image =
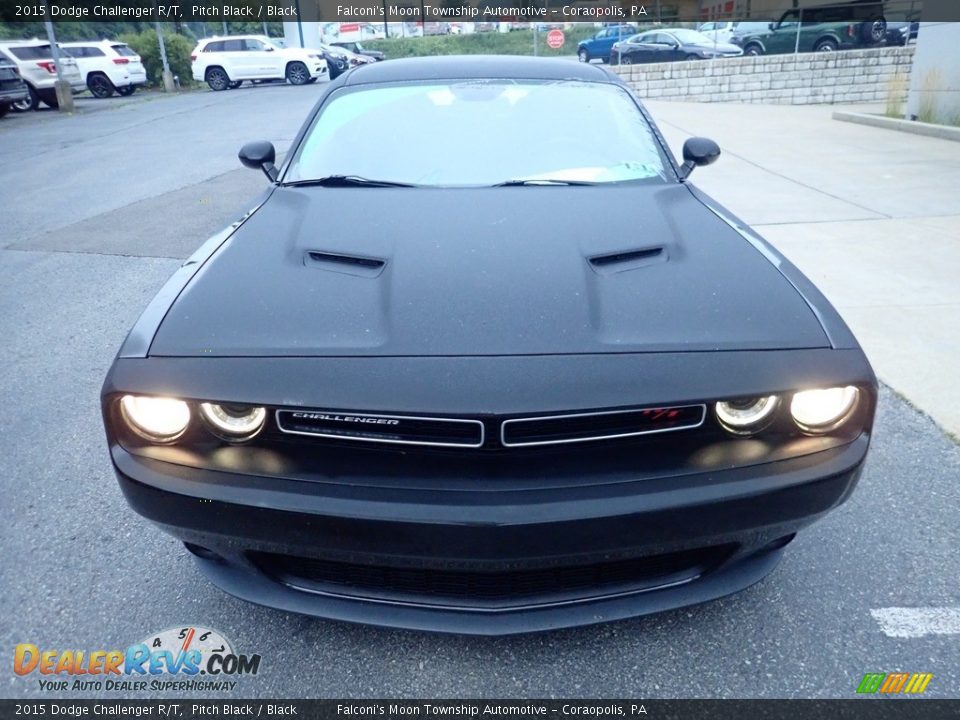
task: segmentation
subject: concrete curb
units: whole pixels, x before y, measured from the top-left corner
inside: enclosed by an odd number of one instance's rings
[[[834,111],[832,116],[834,120],[860,124],[919,135],[960,142],[960,127],[954,127],[893,118],[872,114],[847,111]]]

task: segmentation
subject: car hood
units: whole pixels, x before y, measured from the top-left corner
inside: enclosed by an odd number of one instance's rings
[[[823,329],[805,300],[777,269],[778,257],[755,247],[679,184],[626,186],[539,186],[469,189],[339,188],[279,188],[199,270],[167,312],[148,353],[161,356],[461,356],[767,349],[830,347]]]

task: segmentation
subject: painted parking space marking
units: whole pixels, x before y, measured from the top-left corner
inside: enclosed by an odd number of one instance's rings
[[[917,638],[929,635],[951,635],[960,634],[960,607],[925,607],[915,608],[891,607],[870,610],[871,616],[879,623],[881,631],[889,637],[902,638]]]

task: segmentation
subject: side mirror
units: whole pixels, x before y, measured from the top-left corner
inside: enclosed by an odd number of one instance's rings
[[[253,169],[261,169],[272,182],[276,182],[278,171],[274,164],[276,157],[275,149],[272,143],[268,141],[256,141],[245,144],[237,155],[244,166]]]
[[[686,180],[695,168],[712,164],[719,158],[721,151],[717,143],[710,139],[699,137],[689,138],[684,144],[683,151],[684,162],[681,168],[681,179]]]
[[[269,52],[273,52],[274,51],[274,47],[270,46],[266,46],[265,51]]]
[[[776,28],[776,26],[774,22],[770,22],[768,25],[768,29],[773,32]]]

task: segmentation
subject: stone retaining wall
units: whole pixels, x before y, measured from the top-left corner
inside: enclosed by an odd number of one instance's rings
[[[768,104],[901,103],[906,99],[914,51],[914,46],[792,55],[778,55],[610,67],[624,78],[641,98],[704,102],[735,102]]]

